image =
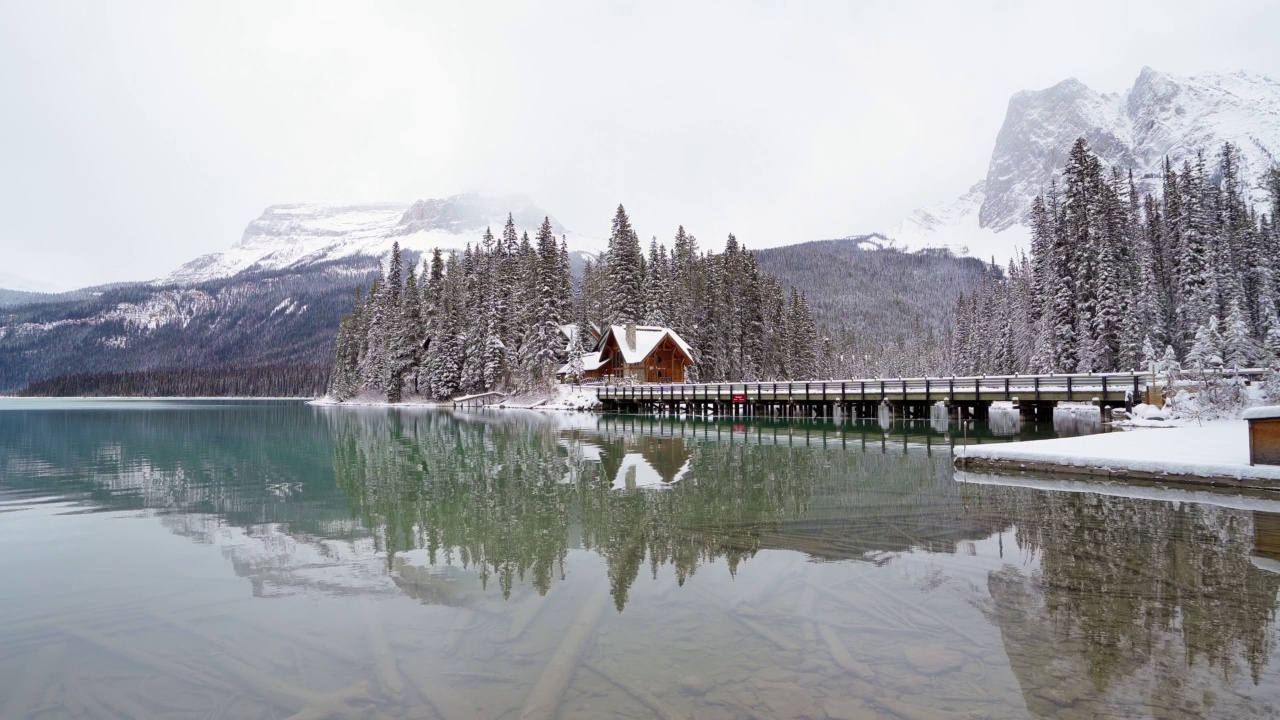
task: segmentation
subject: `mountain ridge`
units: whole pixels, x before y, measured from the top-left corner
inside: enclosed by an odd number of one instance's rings
[[[1265,193],[1252,182],[1280,158],[1280,80],[1249,71],[1209,72],[1183,77],[1143,67],[1132,86],[1119,93],[1099,93],[1072,77],[1044,89],[1018,91],[1011,98],[992,152],[985,177],[957,199],[919,208],[885,233],[900,247],[911,249],[939,246],[980,257],[994,256],[1001,262],[1025,247],[1029,236],[1025,223],[1033,198],[1048,189],[1051,181],[1060,175],[1072,142],[1082,136],[1106,164],[1133,171],[1141,192],[1160,193],[1161,164],[1166,156],[1179,165],[1200,150],[1212,159],[1224,142],[1231,142],[1240,149],[1243,175],[1255,191],[1251,201],[1261,204]]]

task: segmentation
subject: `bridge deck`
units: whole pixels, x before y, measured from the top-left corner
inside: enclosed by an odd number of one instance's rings
[[[1137,400],[1153,379],[1150,373],[1123,373],[1058,375],[874,379],[834,381],[623,385],[601,387],[597,394],[604,402],[681,402],[796,403],[931,403],[940,401],[956,403],[1017,400],[1034,402],[1088,401],[1097,398],[1100,402],[1122,403],[1129,392]]]

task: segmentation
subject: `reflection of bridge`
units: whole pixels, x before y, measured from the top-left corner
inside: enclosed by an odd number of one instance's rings
[[[891,422],[877,420],[853,419],[846,422],[814,421],[807,423],[792,421],[776,422],[756,417],[749,423],[734,422],[730,419],[706,420],[693,418],[678,419],[631,415],[602,417],[597,428],[605,433],[632,434],[651,439],[682,439],[765,445],[798,446],[840,446],[864,450],[877,449],[883,452],[913,448],[931,451],[936,448],[942,449],[949,455],[954,445],[1007,442],[1012,433],[1035,437],[1042,430],[1045,437],[1052,437],[1052,423],[1012,425],[1005,433],[987,424],[963,428],[943,417],[941,423],[936,420],[896,419]]]
[[[878,379],[830,381],[622,385],[601,387],[599,397],[606,410],[624,412],[649,412],[689,410],[735,416],[754,415],[785,417],[829,417],[838,412],[844,416],[873,417],[882,404],[907,417],[929,418],[931,406],[940,402],[957,410],[962,417],[985,418],[993,401],[1016,401],[1024,418],[1047,418],[1058,402],[1095,401],[1101,405],[1122,406],[1128,397],[1139,403],[1146,388],[1156,386],[1152,373],[1121,372],[1107,373]],[[1251,369],[1223,373],[1250,379],[1266,371]]]

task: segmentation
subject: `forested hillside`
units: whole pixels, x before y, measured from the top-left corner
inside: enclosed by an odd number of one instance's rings
[[[327,272],[245,274],[233,279],[185,287],[140,284],[109,287],[97,295],[53,303],[0,308],[0,392],[14,392],[30,384],[61,376],[109,373],[132,373],[159,369],[257,367],[329,367],[333,357],[333,335],[342,314],[350,309],[351,287],[365,279],[365,272],[351,266]]]
[[[670,250],[653,238],[647,258],[623,206],[616,208],[607,252],[586,266],[575,298],[567,245],[557,241],[550,220],[545,220],[533,243],[526,233],[520,238],[510,217],[500,237],[486,230],[478,246],[445,257],[438,249],[419,274],[413,263],[405,265],[398,245],[394,245],[386,273],[375,278],[367,294],[358,289],[353,311],[341,320],[330,394],[339,400],[365,395],[398,402],[408,395],[435,398],[495,390],[545,390],[555,382],[555,368],[568,360],[572,368],[591,347],[581,339],[592,337],[591,329],[631,323],[670,327],[694,346],[692,376],[700,380],[757,380],[820,377],[827,372],[818,349],[820,341],[805,297],[793,288],[789,299],[777,279],[759,271],[754,255],[742,249],[731,234],[722,253],[700,251],[696,239],[679,228]],[[561,326],[576,325],[568,348]]]
[[[293,365],[271,366],[204,368],[170,368],[131,372],[114,372],[65,375],[32,384],[18,394],[25,396],[77,397],[314,397],[324,393],[328,380],[328,368]]]
[[[1259,179],[1242,175],[1237,147],[1227,142],[1213,156],[1201,151],[1178,167],[1167,160],[1163,167],[1161,195],[1140,195],[1132,173],[1118,166],[1106,167],[1081,137],[1071,148],[1061,187],[1054,184],[1032,204],[1032,254],[1011,265],[1007,279],[993,277],[984,288],[959,300],[952,348],[956,373],[1089,372],[1146,368],[1159,361],[1172,370],[1182,363],[1193,368],[1272,366],[1280,361],[1280,238],[1273,218],[1280,207],[1280,169],[1272,167]],[[1268,189],[1271,216],[1248,202],[1253,187]]]
[[[972,258],[959,258],[944,250],[928,250],[908,253],[893,249],[879,249],[867,243],[874,237],[863,237],[818,241],[756,251],[761,269],[778,277],[784,284],[798,288],[809,298],[819,333],[828,337],[835,354],[827,360],[831,377],[918,376],[942,371],[949,365],[948,346],[956,300],[963,293],[974,293],[993,272],[989,265]]]

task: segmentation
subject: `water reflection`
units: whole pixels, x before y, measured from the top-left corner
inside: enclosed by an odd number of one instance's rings
[[[1095,434],[1102,431],[1101,409],[1095,406],[1078,405],[1076,406],[1062,406],[1054,408],[1053,415],[1053,428],[1056,434],[1062,437],[1070,437],[1084,435]]]
[[[319,705],[337,714],[407,717],[517,716],[529,708],[546,672],[590,618],[560,716],[781,717],[1273,717],[1279,697],[1274,618],[1280,578],[1280,500],[1247,496],[1220,503],[1210,492],[1178,495],[1088,485],[1025,487],[973,476],[954,482],[951,446],[1045,433],[1044,426],[918,421],[774,424],[559,415],[332,409],[257,405],[191,409],[0,413],[0,524],[27,530],[0,534],[0,570],[15,582],[0,590],[0,632],[15,639],[0,661],[0,698],[47,647],[99,643],[67,666],[66,677],[90,676],[118,714],[149,718],[174,697],[209,715],[199,697],[238,697],[227,716],[270,717]],[[151,522],[182,544],[210,549],[255,604],[204,611],[210,590],[188,593],[172,579],[203,576],[162,553],[127,556],[127,529]],[[182,647],[182,658],[220,657],[198,672],[119,691],[106,689],[103,649],[128,640],[160,654]],[[76,529],[96,516],[91,543],[76,542],[59,558],[70,591],[55,600],[40,594],[47,560],[11,539],[50,526]],[[99,620],[111,593],[141,594],[126,604],[152,613]],[[241,661],[291,688],[273,693],[245,677]],[[312,696],[364,681],[337,701]],[[270,626],[270,644],[245,628]],[[617,611],[592,615],[597,598]],[[40,523],[15,525],[45,507]]]

